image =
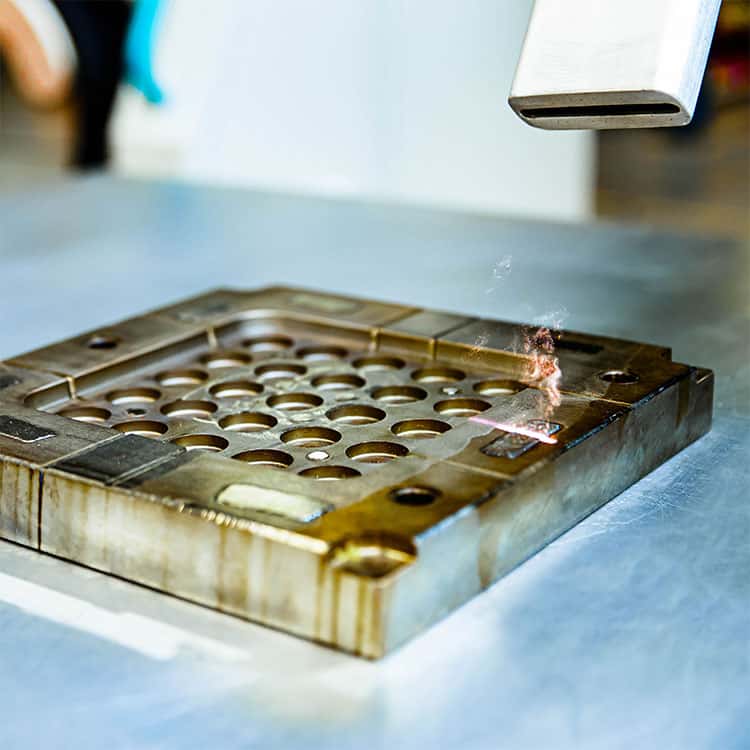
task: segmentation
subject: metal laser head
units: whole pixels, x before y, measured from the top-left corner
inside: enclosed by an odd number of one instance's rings
[[[573,129],[649,128],[687,125],[693,117],[721,4],[719,0],[536,0],[509,99],[510,107],[527,123],[535,127],[554,130]]]

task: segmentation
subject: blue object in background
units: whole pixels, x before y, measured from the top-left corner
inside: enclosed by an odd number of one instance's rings
[[[125,44],[125,63],[126,75],[128,82],[141,92],[148,101],[155,104],[163,103],[164,95],[154,76],[154,59],[155,41],[159,17],[164,5],[163,0],[137,0],[133,13]]]

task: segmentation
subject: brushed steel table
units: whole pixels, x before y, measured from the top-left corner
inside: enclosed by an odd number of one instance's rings
[[[675,360],[713,368],[717,374],[714,430],[596,513],[483,594],[381,662],[370,663],[6,543],[0,543],[0,741],[4,748],[345,748],[742,748],[750,746],[750,247],[727,240],[660,233],[636,226],[547,224],[356,201],[340,201],[90,177],[0,196],[0,259],[2,272],[0,359],[214,286],[298,285],[506,319],[561,324],[566,328],[672,346]]]

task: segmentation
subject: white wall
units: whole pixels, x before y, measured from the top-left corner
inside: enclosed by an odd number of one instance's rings
[[[131,173],[176,175],[195,180],[297,191],[363,195],[487,211],[576,219],[588,216],[591,208],[593,140],[589,134],[537,132],[519,121],[505,103],[532,0],[212,0],[171,0],[164,18],[158,67],[170,104],[160,110],[148,109],[129,91],[119,102],[114,134],[121,168]]]

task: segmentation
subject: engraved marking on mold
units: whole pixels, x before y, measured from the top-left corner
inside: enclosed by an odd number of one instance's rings
[[[0,391],[14,385],[20,384],[22,382],[20,378],[12,375],[0,375]]]
[[[248,484],[232,484],[221,490],[216,497],[216,502],[225,505],[247,512],[260,512],[271,515],[278,516],[302,523],[308,523],[330,510],[331,506],[318,500],[301,495],[287,493]]]
[[[469,420],[494,427],[507,433],[483,448],[481,452],[489,456],[513,459],[517,458],[541,443],[552,445],[556,444],[557,440],[551,436],[562,429],[562,425],[544,420],[530,420],[524,425],[515,425],[497,422],[479,417],[470,417]]]
[[[5,437],[20,442],[30,444],[54,437],[58,434],[51,430],[37,426],[27,421],[8,416],[0,416],[0,436]]]

